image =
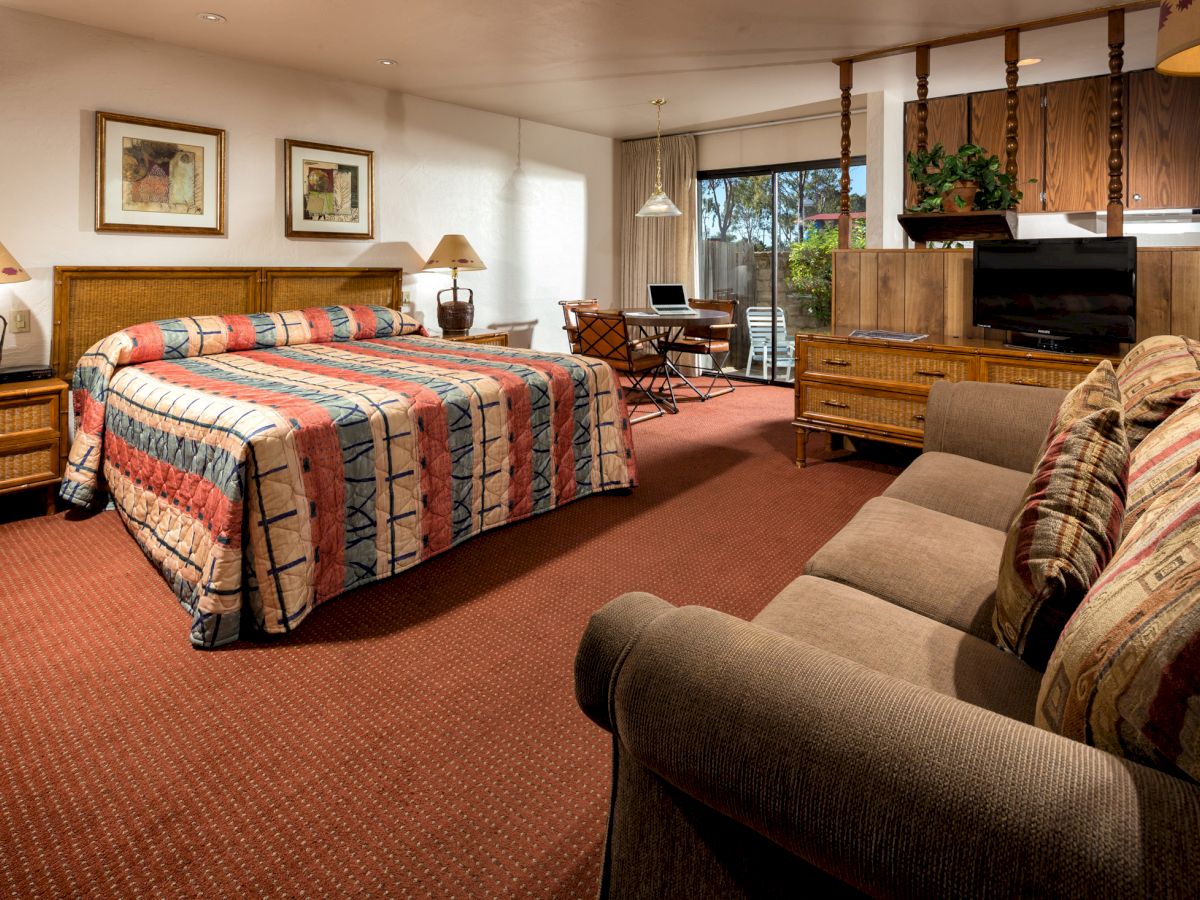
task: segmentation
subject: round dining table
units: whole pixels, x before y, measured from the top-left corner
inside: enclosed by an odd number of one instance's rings
[[[666,330],[657,341],[660,349],[681,337],[688,327],[702,327],[723,324],[730,321],[730,316],[723,311],[707,309],[695,309],[689,314],[665,313],[649,308],[624,309],[626,321],[631,325],[644,329],[660,328]],[[679,378],[699,395],[701,394],[667,356],[666,365],[669,377],[673,375]],[[672,396],[669,402],[672,412],[678,412],[678,405]]]

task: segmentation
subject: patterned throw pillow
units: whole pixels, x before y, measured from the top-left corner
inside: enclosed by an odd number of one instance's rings
[[[1137,520],[1156,499],[1188,480],[1197,470],[1197,464],[1200,459],[1200,394],[1189,400],[1148,435],[1130,455],[1130,463],[1128,497],[1123,530],[1127,535]]]
[[[1120,536],[1125,504],[1128,457],[1122,410],[1113,392],[1102,385],[1112,374],[1111,366],[1102,362],[1096,379],[1102,388],[1073,391],[1064,402],[1007,537],[998,580],[993,625],[998,644],[1039,669],[1044,666],[1064,626],[1114,552]],[[1107,404],[1094,411],[1086,411],[1090,402]]]
[[[1131,448],[1136,447],[1154,428],[1191,397],[1200,392],[1200,343],[1184,336],[1159,335],[1138,343],[1121,362],[1116,371],[1125,406],[1127,429]]]
[[[1114,369],[1108,360],[1102,360],[1088,376],[1068,393],[1051,421],[1046,438],[1042,444],[1039,457],[1044,454],[1051,440],[1063,430],[1088,414],[1104,408],[1123,408],[1122,396]]]
[[[1200,476],[1196,476],[1157,499],[1135,525],[1064,631],[1042,680],[1035,720],[1037,726],[1146,764],[1169,770],[1172,765],[1194,780],[1200,780],[1200,665],[1196,664],[1200,634]]]

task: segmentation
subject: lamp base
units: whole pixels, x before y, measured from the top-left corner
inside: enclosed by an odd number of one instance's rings
[[[461,301],[457,299],[459,289],[456,283],[454,287],[439,292],[437,298],[437,313],[438,323],[444,336],[453,337],[465,336],[472,326],[474,317],[473,292],[466,290],[468,301]],[[442,295],[451,292],[454,299],[447,302],[441,300]]]
[[[453,329],[443,327],[441,330],[441,337],[447,339],[465,337],[469,335],[471,329]]]

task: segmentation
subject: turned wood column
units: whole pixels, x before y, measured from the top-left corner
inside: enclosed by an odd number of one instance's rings
[[[841,171],[840,194],[840,213],[838,221],[839,249],[846,249],[850,248],[850,203],[851,117],[852,61],[841,61],[839,65],[841,96]]]
[[[1009,29],[1005,34],[1006,92],[1005,153],[1005,173],[1015,179],[1018,173],[1017,155],[1018,151],[1018,95],[1017,91],[1018,77],[1019,43],[1020,32],[1016,29]]]
[[[915,72],[917,80],[917,98],[916,115],[917,119],[916,148],[919,153],[927,150],[928,134],[927,124],[928,114],[928,81],[930,69],[930,47],[926,45],[917,48],[915,56]]]
[[[1110,150],[1108,160],[1109,171],[1107,217],[1107,234],[1110,238],[1123,236],[1123,146],[1124,134],[1123,111],[1123,50],[1125,26],[1125,14],[1123,8],[1108,12],[1108,26],[1110,107],[1109,140]]]

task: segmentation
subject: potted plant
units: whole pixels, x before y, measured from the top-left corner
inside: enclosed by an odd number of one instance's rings
[[[921,152],[909,152],[906,157],[909,175],[917,188],[917,203],[909,208],[909,212],[951,212],[973,210],[1006,210],[1015,208],[1024,195],[1018,188],[1016,179],[1002,171],[999,157],[974,144],[963,144],[956,153],[946,153],[941,144]],[[1037,179],[1029,179],[1028,183],[1035,183]]]

